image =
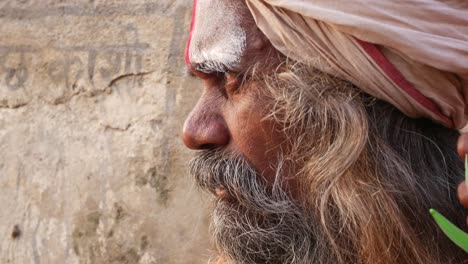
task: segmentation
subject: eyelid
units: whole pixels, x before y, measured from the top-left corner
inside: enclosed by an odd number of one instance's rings
[[[225,91],[230,94],[237,92],[242,85],[246,79],[243,73],[227,69],[220,71],[201,71],[198,69],[193,67],[191,68],[187,68],[186,71],[187,75],[192,78],[200,79],[206,81],[210,81],[208,80],[219,82],[223,82]]]
[[[196,70],[191,70],[192,75],[196,78],[203,80],[209,79],[212,75],[213,77],[213,73],[208,73]]]

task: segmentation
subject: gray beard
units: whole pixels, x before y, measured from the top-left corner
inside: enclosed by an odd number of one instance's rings
[[[204,190],[214,192],[216,188],[223,187],[232,198],[228,200],[217,199],[211,228],[213,233],[216,246],[222,256],[227,259],[228,263],[312,263],[315,240],[313,225],[314,221],[308,217],[304,209],[297,206],[281,187],[281,183],[277,180],[269,189],[261,177],[241,158],[231,157],[222,151],[208,150],[199,153],[191,162],[191,173],[195,178],[198,186]]]

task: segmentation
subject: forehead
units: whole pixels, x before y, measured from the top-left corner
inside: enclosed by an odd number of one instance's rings
[[[244,1],[236,0],[195,0],[192,18],[191,32],[187,46],[186,60],[188,64],[195,65],[204,65],[200,70],[204,70],[203,67],[214,68],[235,68],[239,64],[246,45],[246,33],[242,26],[242,13],[245,9]],[[205,69],[206,71],[215,70],[222,70],[220,69]]]

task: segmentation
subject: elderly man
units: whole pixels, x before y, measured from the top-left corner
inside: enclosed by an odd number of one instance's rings
[[[467,256],[442,234],[428,212],[429,208],[436,209],[460,226],[465,225],[465,212],[456,199],[456,187],[462,181],[463,167],[455,148],[459,130],[466,126],[465,102],[468,98],[468,7],[461,1],[410,1],[250,0],[199,0],[194,2],[193,17],[186,55],[189,72],[204,82],[203,94],[184,125],[183,138],[186,147],[200,151],[190,165],[198,186],[216,196],[212,228],[218,255],[215,260],[224,263],[462,263]],[[462,142],[459,149],[463,156],[468,150]]]

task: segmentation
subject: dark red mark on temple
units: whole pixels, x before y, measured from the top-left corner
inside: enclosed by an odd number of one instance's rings
[[[454,127],[452,120],[447,116],[442,113],[437,105],[432,100],[425,96],[416,89],[402,74],[384,55],[374,44],[355,38],[357,41],[365,51],[379,66],[391,79],[394,83],[414,99],[421,105],[425,108],[437,115],[444,124],[449,127]]]
[[[199,0],[194,0],[193,2],[192,13],[192,17],[191,21],[190,30],[187,43],[186,45],[185,56],[186,65],[190,68],[191,63],[190,60],[189,54],[189,50],[191,43],[194,28],[196,19],[196,13],[197,1]]]

